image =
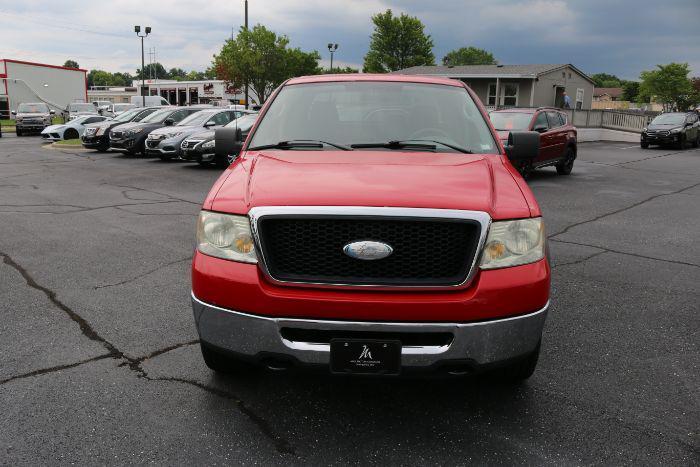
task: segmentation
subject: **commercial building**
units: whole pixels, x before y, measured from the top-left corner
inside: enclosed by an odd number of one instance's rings
[[[160,80],[145,80],[145,94],[153,96],[161,96],[174,105],[209,104],[215,103],[232,104],[245,104],[244,90],[236,88],[229,83],[221,80],[182,81]],[[141,80],[133,82],[137,90],[137,95],[141,95]],[[249,93],[251,104],[257,104],[257,99],[253,93]]]
[[[89,102],[104,101],[108,101],[114,103],[131,103],[131,97],[137,95],[137,87],[126,87],[104,86],[91,86],[87,93]]]
[[[457,66],[416,66],[397,71],[398,74],[439,76],[462,80],[475,92],[488,108],[503,107],[531,107],[550,106],[563,107],[564,102],[563,93],[567,93],[571,99],[571,107],[575,109],[590,109],[593,95],[594,83],[587,75],[571,64],[556,64],[542,65],[535,64],[531,65],[479,65]]]
[[[87,102],[87,70],[8,59],[0,59],[0,114],[6,119],[10,111],[15,110],[20,103],[27,102],[44,102],[58,112],[66,111],[69,104],[75,102]]]

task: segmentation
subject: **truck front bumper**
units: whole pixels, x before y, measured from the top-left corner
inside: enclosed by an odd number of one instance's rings
[[[346,321],[268,317],[259,316],[227,309],[205,303],[192,294],[192,303],[196,325],[202,342],[206,345],[263,364],[267,361],[285,361],[292,364],[328,366],[330,361],[330,344],[326,342],[310,342],[288,337],[315,335],[345,337],[350,333],[362,332],[364,336],[403,333],[451,335],[449,340],[438,344],[422,345],[402,345],[401,366],[404,370],[428,370],[443,366],[449,367],[459,364],[477,372],[482,367],[487,367],[524,356],[534,351],[540,341],[549,303],[540,309],[517,316],[486,321],[459,323],[431,322],[392,322]]]

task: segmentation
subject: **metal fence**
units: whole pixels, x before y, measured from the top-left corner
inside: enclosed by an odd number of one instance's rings
[[[641,133],[642,129],[647,126],[653,117],[653,115],[637,112],[631,112],[604,110],[574,110],[570,109],[565,111],[574,126],[585,128],[602,128],[632,132]]]

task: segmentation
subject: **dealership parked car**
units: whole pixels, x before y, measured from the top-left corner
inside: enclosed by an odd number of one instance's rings
[[[549,166],[554,166],[560,175],[569,175],[572,171],[577,152],[577,129],[568,121],[567,114],[555,108],[542,107],[540,108],[512,108],[490,112],[490,118],[502,142],[507,142],[508,134],[512,131],[524,130],[540,132],[540,145],[539,154],[532,159],[519,161],[516,168],[526,178],[534,169]]]
[[[110,104],[106,106],[100,107],[99,114],[110,117],[114,117],[123,113],[129,110],[136,108],[135,104],[123,103],[118,103],[114,104],[110,103]]]
[[[180,145],[185,138],[206,128],[214,128],[222,126],[236,119],[242,112],[234,110],[210,108],[196,113],[187,117],[175,125],[154,130],[147,136],[145,149],[147,155],[158,156],[163,160],[167,160],[179,157],[180,151]]]
[[[653,119],[647,127],[642,130],[640,143],[641,147],[647,149],[651,144],[666,145],[674,145],[681,150],[690,144],[696,149],[700,144],[700,124],[697,112],[672,112],[659,115]]]
[[[21,136],[27,133],[41,131],[52,123],[52,117],[56,112],[49,109],[48,105],[42,102],[36,103],[23,103],[19,104],[16,111],[12,111],[11,115],[15,117],[16,136]]]
[[[167,126],[172,126],[178,123],[188,116],[194,113],[202,110],[202,108],[194,107],[161,107],[161,109],[155,112],[138,122],[125,123],[110,131],[110,149],[122,151],[132,155],[138,153],[145,155],[145,142],[148,135],[151,131]]]
[[[68,105],[68,120],[72,120],[81,116],[90,115],[98,115],[99,113],[97,107],[91,103],[72,103]]]
[[[180,158],[187,161],[197,162],[202,165],[208,165],[212,163],[218,166],[223,167],[228,166],[238,155],[238,150],[231,154],[221,154],[217,157],[215,149],[215,130],[209,130],[203,132],[197,133],[183,140],[181,144],[181,151]],[[258,112],[246,111],[246,113],[235,120],[227,124],[225,128],[240,129],[242,140],[245,140],[250,130],[258,119]]]
[[[457,374],[499,369],[500,376],[515,381],[530,377],[537,363],[542,331],[549,302],[550,272],[540,208],[526,183],[507,159],[533,158],[539,149],[539,133],[510,131],[508,146],[502,147],[477,96],[461,81],[437,77],[363,74],[290,78],[273,94],[237,158],[212,187],[200,212],[192,271],[192,303],[205,363],[216,371],[232,371],[243,361],[276,369],[307,366],[326,367],[333,373],[387,375],[422,371]],[[231,154],[243,139],[234,128],[216,130],[216,150]]]
[[[85,125],[104,121],[110,117],[106,117],[97,115],[83,115],[67,122],[65,124],[51,125],[44,129],[41,133],[42,139],[49,141],[53,141],[75,139],[79,138],[85,131]]]
[[[81,137],[82,145],[86,148],[104,151],[108,150],[110,142],[109,136],[112,129],[129,122],[139,122],[156,111],[163,107],[148,107],[146,108],[135,108],[119,114],[113,119],[108,119],[102,122],[86,125],[85,131]]]

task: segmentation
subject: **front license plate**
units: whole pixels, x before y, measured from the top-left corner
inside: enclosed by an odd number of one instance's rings
[[[330,343],[330,368],[333,373],[378,374],[394,375],[399,374],[401,365],[401,341],[395,341],[358,339],[332,339]]]

